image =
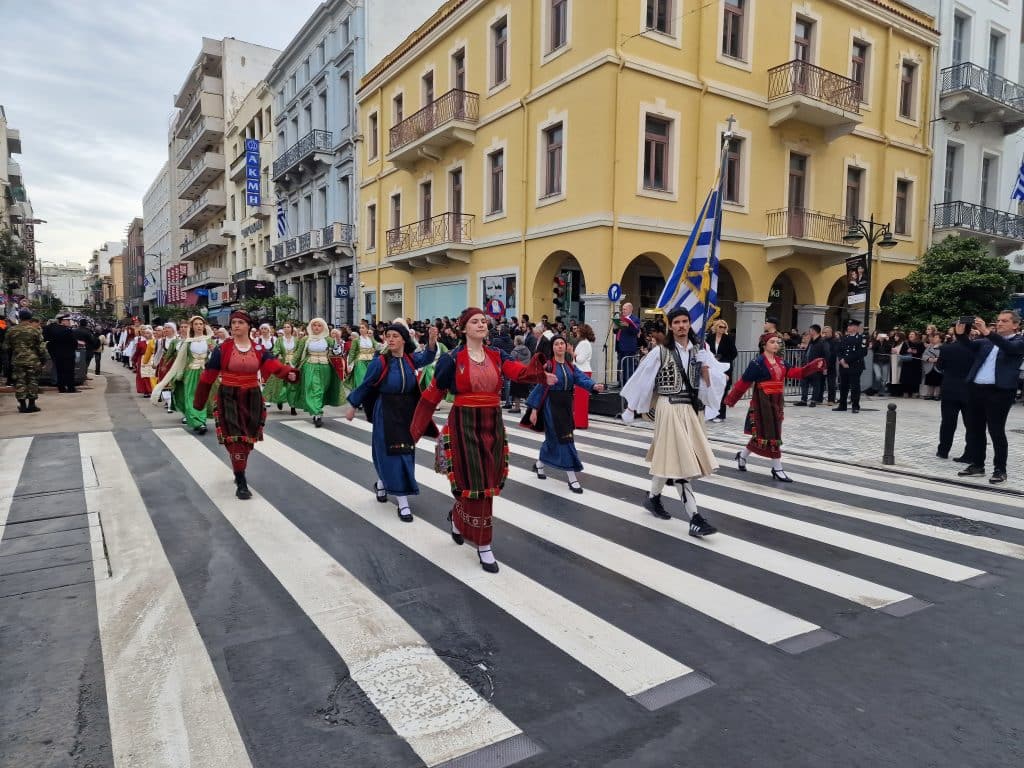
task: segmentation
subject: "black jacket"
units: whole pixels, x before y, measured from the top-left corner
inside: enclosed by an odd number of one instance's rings
[[[829,360],[830,348],[828,341],[820,336],[809,342],[806,349],[805,362],[809,362],[816,359],[820,359]]]
[[[728,334],[724,335],[719,343],[716,343],[717,338],[715,334],[710,334],[707,338],[708,347],[711,352],[719,362],[729,363],[731,372],[731,365],[736,359],[738,355],[738,351],[734,340],[732,336]]]
[[[974,353],[966,343],[944,343],[939,349],[939,367],[942,373],[941,400],[964,402],[968,399],[968,376],[974,360]],[[966,336],[961,338],[966,341]]]
[[[86,328],[80,327],[73,329],[73,333],[77,341],[83,342],[87,351],[94,352],[100,348],[100,343],[98,337],[93,332]]]
[[[842,337],[838,346],[837,355],[837,361],[845,360],[848,365],[849,370],[856,373],[863,372],[865,365],[866,350],[864,346],[864,340],[862,335],[858,334],[853,336],[846,335]]]
[[[48,351],[53,358],[60,356],[73,356],[77,348],[78,341],[75,336],[72,328],[61,325],[57,322],[46,326],[44,330],[44,338],[47,342]]]
[[[994,346],[999,348],[995,368],[995,386],[1000,389],[1016,390],[1018,384],[1020,367],[1024,357],[1024,336],[1019,332],[1008,338],[1001,337],[993,331],[988,336],[972,340],[960,341],[974,351],[974,360],[968,375],[968,381],[973,383],[980,369]]]

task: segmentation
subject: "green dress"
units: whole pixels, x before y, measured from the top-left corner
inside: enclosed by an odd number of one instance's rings
[[[193,399],[199,384],[199,380],[205,367],[208,357],[214,346],[213,340],[208,337],[196,337],[183,341],[179,357],[183,356],[185,363],[180,379],[182,385],[180,405],[186,419],[186,425],[191,429],[205,427],[208,419],[212,418],[215,404],[215,399],[212,395],[208,400],[206,407],[198,410],[193,407]],[[200,352],[193,351],[193,346],[205,345],[205,351]]]
[[[360,341],[363,337],[358,335],[352,338],[348,359],[348,368],[349,372],[344,383],[348,391],[354,391],[362,384],[367,370],[375,355],[383,349],[384,345],[377,342],[370,336],[369,340],[371,347],[361,347]]]
[[[302,352],[297,358],[297,366],[300,370],[300,378],[297,388],[297,398],[293,406],[301,409],[314,416],[322,415],[325,406],[340,406],[344,399],[345,389],[329,359],[333,341],[329,339],[314,340],[307,337],[304,341]]]
[[[299,384],[290,383],[276,376],[271,376],[264,385],[263,392],[265,402],[277,405],[287,404],[291,407],[297,407]],[[294,346],[290,352],[284,347],[284,337],[278,337],[273,346],[272,353],[284,364],[295,367],[296,361],[300,359],[304,348],[305,339],[293,335]]]

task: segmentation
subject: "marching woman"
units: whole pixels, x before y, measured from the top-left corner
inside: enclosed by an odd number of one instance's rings
[[[164,379],[173,366],[177,355],[180,342],[177,333],[177,327],[175,323],[170,321],[164,324],[164,335],[162,349],[156,368],[156,385],[153,390],[156,395],[154,400],[158,401],[162,399],[165,404],[167,414],[171,413],[177,403],[173,402],[172,391],[165,389],[158,389],[159,385]]]
[[[378,479],[375,483],[376,499],[385,504],[389,494],[395,497],[399,518],[404,522],[413,522],[407,496],[420,494],[415,478],[415,446],[410,431],[413,415],[420,397],[416,371],[434,360],[437,350],[437,329],[432,327],[427,348],[419,353],[409,331],[403,324],[396,322],[388,327],[385,333],[385,350],[370,363],[362,384],[349,395],[345,418],[350,421],[354,418],[357,408],[362,407],[372,424],[372,456]]]
[[[213,350],[201,375],[191,403],[192,409],[197,412],[205,411],[214,383],[220,378],[220,385],[215,397],[215,418],[218,441],[227,448],[235,475],[236,497],[240,499],[251,499],[245,475],[248,457],[256,442],[262,440],[266,416],[258,377],[268,378],[273,375],[295,383],[299,372],[275,359],[269,349],[250,339],[251,319],[244,310],[234,310],[230,317],[231,338],[223,342]]]
[[[551,385],[536,385],[527,400],[530,410],[527,423],[535,430],[544,432],[545,438],[541,446],[538,461],[532,466],[539,480],[546,480],[545,467],[549,466],[566,471],[569,489],[576,494],[584,492],[575,474],[583,469],[575,448],[573,436],[574,428],[575,393],[578,388],[588,395],[590,391],[603,392],[603,385],[595,383],[567,359],[567,343],[562,335],[556,335],[544,346],[551,351],[551,359],[545,366],[544,371],[555,374],[556,382]]]
[[[150,375],[143,375],[143,366],[150,367],[148,363],[153,351],[153,333],[150,326],[144,326],[140,334],[133,343],[131,362],[136,375],[136,392],[145,397],[150,397],[152,392],[152,384]]]
[[[277,338],[272,348],[273,355],[287,365],[294,366],[302,352],[305,342],[296,335],[293,323],[285,322],[282,327],[283,334]],[[264,384],[264,397],[267,403],[275,403],[279,411],[283,409],[285,403],[289,404],[291,416],[297,415],[295,404],[298,400],[297,387],[284,381],[277,377],[273,377]]]
[[[505,352],[484,345],[489,333],[488,316],[480,308],[466,308],[458,320],[465,333],[465,344],[437,361],[433,383],[423,394],[417,406],[410,431],[414,443],[427,431],[435,408],[450,390],[456,397],[441,436],[439,470],[448,475],[455,503],[447,518],[451,521],[451,536],[458,545],[467,539],[475,545],[482,568],[489,573],[497,573],[499,569],[491,548],[493,499],[500,493],[508,473],[508,449],[501,409],[503,375],[514,382],[555,385],[556,375],[544,371],[544,356],[536,355],[527,366],[514,362]]]
[[[579,331],[580,337],[573,351],[573,356],[576,370],[587,378],[592,378],[592,367],[593,343],[596,337],[592,328],[589,324],[583,324]],[[589,425],[589,412],[590,388],[583,386],[577,386],[574,391],[573,414],[576,429],[586,429]]]
[[[292,405],[300,407],[312,416],[314,425],[318,428],[322,426],[322,416],[325,405],[340,406],[343,398],[341,382],[329,358],[330,351],[333,346],[333,341],[328,334],[328,326],[322,318],[313,318],[307,326],[308,332],[300,353],[296,358],[296,367],[301,371],[300,382],[296,389],[297,399]]]
[[[366,320],[359,322],[359,336],[352,340],[348,358],[349,375],[344,384],[349,390],[353,390],[362,384],[366,371],[376,352],[383,347],[374,337],[369,325]]]
[[[172,399],[181,406],[184,414],[183,423],[198,434],[205,434],[207,430],[207,419],[212,416],[212,403],[196,409],[193,405],[194,396],[211,353],[215,348],[209,329],[204,318],[197,315],[190,319],[188,327],[188,338],[179,344],[177,357],[171,368],[158,384],[155,391],[159,397],[161,390],[172,388]]]
[[[754,387],[743,431],[751,437],[747,445],[735,455],[739,471],[746,471],[747,459],[751,453],[771,459],[772,463],[771,474],[773,479],[782,482],[793,482],[783,469],[781,458],[782,429],[784,402],[783,393],[786,378],[801,379],[811,374],[824,372],[827,367],[826,360],[820,357],[801,367],[789,366],[782,356],[783,344],[782,336],[776,333],[763,334],[759,342],[761,353],[750,362],[742,376],[734,385],[725,399],[726,405],[733,408],[748,389]]]

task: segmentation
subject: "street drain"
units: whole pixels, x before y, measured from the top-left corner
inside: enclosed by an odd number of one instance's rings
[[[906,519],[925,524],[969,534],[990,536],[997,535],[1001,532],[999,528],[976,521],[957,516],[941,514],[918,514],[908,516]]]

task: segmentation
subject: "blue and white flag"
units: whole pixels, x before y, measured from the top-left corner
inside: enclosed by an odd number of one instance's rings
[[[658,301],[658,308],[667,313],[678,308],[684,308],[690,313],[692,330],[699,336],[707,323],[718,313],[719,249],[721,230],[720,190],[717,183],[707,197],[678,261],[669,278]]]
[[[1024,162],[1023,160],[1018,173],[1018,175],[1015,188],[1011,196],[1011,200],[1024,201]]]
[[[283,241],[287,236],[287,217],[284,198],[279,197],[277,201],[277,229],[278,239]]]

